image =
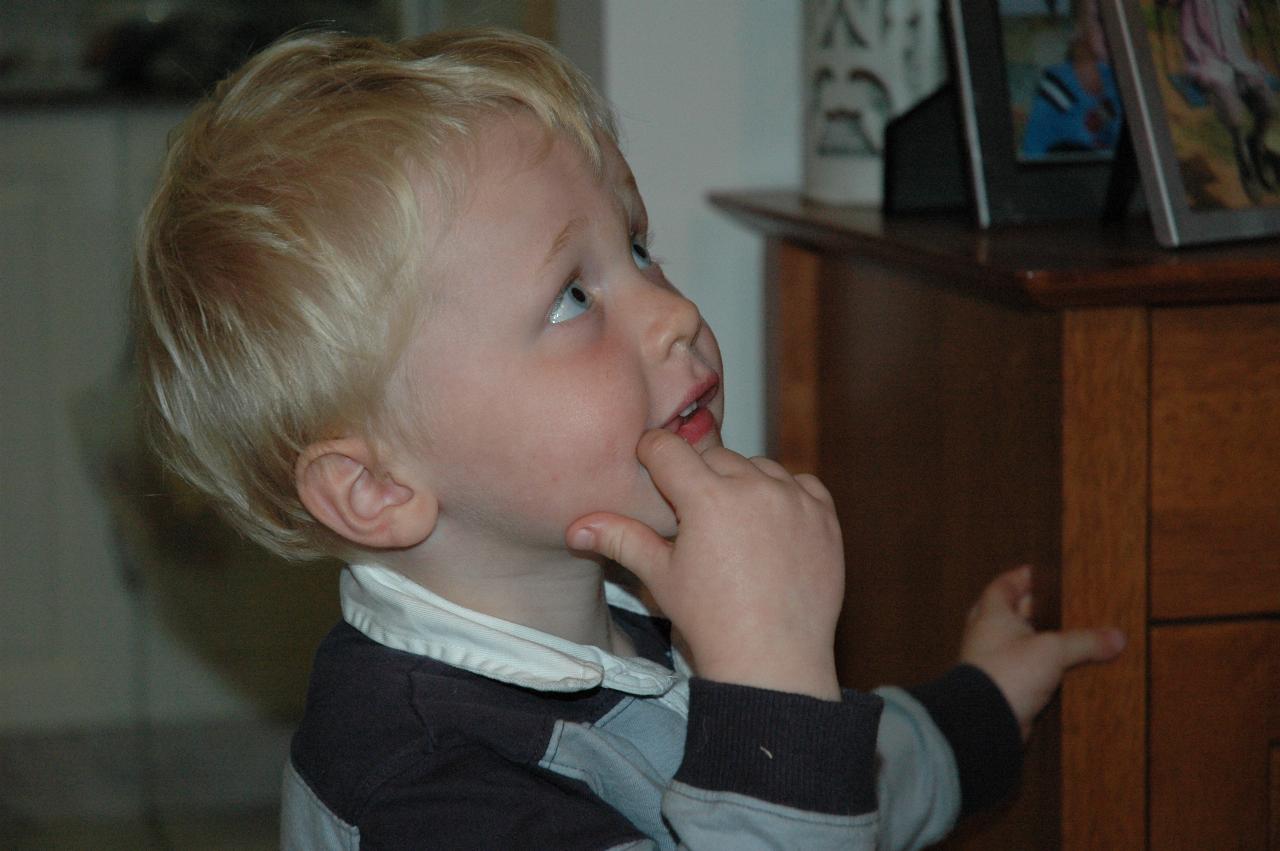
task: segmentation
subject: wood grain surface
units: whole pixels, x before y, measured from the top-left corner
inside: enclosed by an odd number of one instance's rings
[[[1147,311],[1137,308],[1071,311],[1064,317],[1063,514],[1062,620],[1064,627],[1118,626],[1126,632],[1130,643],[1120,658],[1107,665],[1083,667],[1069,673],[1064,681],[1062,699],[1063,848],[1143,848],[1145,831],[1146,739],[1147,509],[1148,487],[1147,455],[1149,364]]]
[[[816,354],[818,327],[818,294],[821,257],[794,244],[770,241],[766,250],[766,277],[772,283],[765,288],[766,434],[770,455],[792,473],[816,473],[818,466],[818,444],[821,420],[818,399],[818,364]]]
[[[1155,311],[1153,318],[1151,615],[1162,619],[1280,612],[1280,432],[1280,304],[1272,303]]]
[[[1280,741],[1280,622],[1269,620],[1159,627],[1151,634],[1151,782],[1150,849],[1275,849],[1275,800],[1277,779],[1273,773],[1276,743]]]
[[[1280,239],[1273,239],[1172,251],[1159,247],[1147,219],[1133,218],[1119,222],[1089,220],[978,230],[966,214],[928,214],[888,216],[874,209],[825,205],[808,201],[798,192],[769,190],[712,194],[711,203],[764,234],[808,245],[825,254],[843,254],[888,263],[911,275],[933,276],[953,287],[989,298],[1006,299],[1055,308],[1131,304],[1173,304],[1272,299],[1280,297]]]
[[[785,321],[788,312],[778,307],[784,333],[777,339],[778,375],[792,375],[819,395],[810,401],[807,391],[772,395],[784,421],[797,411],[816,410],[812,426],[818,474],[834,495],[846,544],[847,590],[837,638],[837,659],[843,683],[863,688],[918,682],[937,676],[956,662],[965,614],[988,582],[1001,571],[1026,562],[1037,564],[1037,597],[1044,624],[1056,623],[1059,534],[1059,319],[1054,313],[967,298],[930,280],[904,277],[877,263],[823,258],[814,311],[794,305],[791,315],[812,316],[817,326]],[[1057,726],[1051,709],[1030,745],[1025,783],[1009,806],[966,824],[946,848],[1049,848],[1058,841]],[[813,254],[780,246],[773,248],[769,290],[791,292],[814,275]],[[773,448],[783,457],[803,457],[791,441],[783,438]]]

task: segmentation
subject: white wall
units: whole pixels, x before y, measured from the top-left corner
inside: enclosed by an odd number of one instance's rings
[[[0,459],[0,734],[19,731],[253,717],[272,711],[273,694],[289,709],[300,706],[307,664],[321,635],[337,617],[334,582],[316,572],[269,562],[204,563],[210,542],[225,540],[211,529],[203,530],[179,562],[139,545],[169,513],[142,471],[132,394],[126,391],[126,306],[134,225],[153,188],[169,131],[187,111],[181,107],[69,107],[8,110],[0,124],[0,364],[0,436],[9,450]],[[317,609],[318,586],[330,609],[288,647],[277,636],[295,633],[300,614],[280,610],[306,596],[305,613]],[[281,620],[258,616],[272,639],[256,641],[234,615],[259,605]],[[280,600],[267,597],[279,581],[271,569],[300,571]],[[164,528],[172,556],[175,542],[192,529]],[[298,674],[277,693],[282,671]],[[253,588],[235,586],[252,576]],[[257,668],[251,684],[242,673]]]
[[[700,307],[719,338],[726,362],[727,412],[724,433],[727,446],[750,455],[764,451],[762,286],[763,240],[713,209],[705,198],[710,190],[799,186],[801,179],[801,4],[779,0],[602,0],[601,82],[620,119],[624,148],[648,206],[655,240],[655,254],[664,261],[668,275]]]

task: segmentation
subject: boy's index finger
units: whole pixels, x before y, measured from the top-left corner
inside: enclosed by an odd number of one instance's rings
[[[636,448],[637,458],[648,471],[658,489],[672,502],[679,502],[685,486],[692,483],[694,479],[708,471],[708,467],[697,451],[678,435],[661,429],[651,429],[643,434]]]

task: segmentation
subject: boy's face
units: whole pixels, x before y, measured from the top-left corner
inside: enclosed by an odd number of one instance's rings
[[[519,546],[562,549],[565,527],[592,511],[612,511],[639,519],[665,535],[675,534],[675,517],[636,458],[635,447],[645,429],[667,427],[701,450],[720,444],[722,364],[717,342],[694,305],[679,294],[648,255],[646,213],[629,168],[614,145],[605,143],[603,176],[598,178],[574,144],[557,136],[544,157],[546,132],[529,116],[494,118],[478,135],[457,217],[431,248],[428,265],[433,304],[409,349],[403,372],[420,438],[414,461],[440,501],[440,534],[464,532]],[[697,403],[693,415],[678,416]]]

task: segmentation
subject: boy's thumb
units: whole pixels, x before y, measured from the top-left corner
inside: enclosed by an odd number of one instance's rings
[[[670,557],[671,544],[648,526],[634,519],[615,514],[597,513],[578,519],[566,529],[566,542],[571,549],[598,553],[618,563],[635,574],[643,581],[653,573],[666,567]]]

